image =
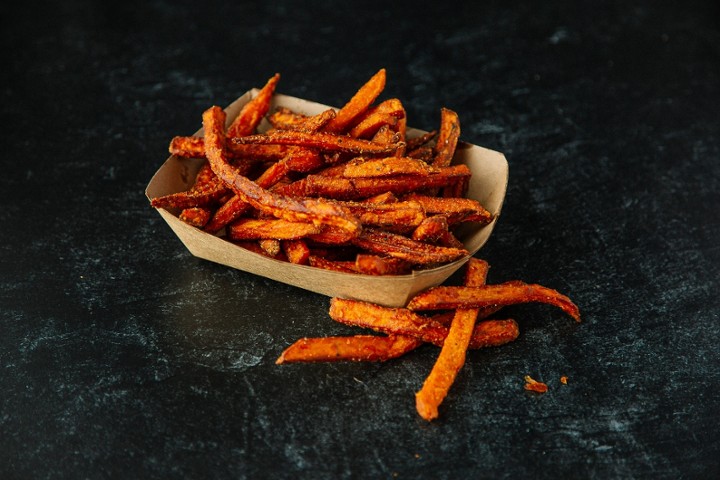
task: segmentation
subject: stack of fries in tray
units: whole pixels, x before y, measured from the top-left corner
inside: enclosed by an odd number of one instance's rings
[[[507,162],[500,153],[460,142],[460,120],[453,110],[441,108],[439,129],[427,132],[408,128],[403,104],[397,97],[379,101],[387,77],[383,68],[361,86],[342,108],[336,109],[275,93],[281,75],[272,76],[263,88],[252,90],[225,109],[213,105],[202,114],[202,129],[194,135],[172,138],[169,158],[150,182],[145,194],[193,255],[331,296],[330,317],[339,322],[380,332],[380,334],[301,339],[283,352],[277,363],[332,361],[380,361],[396,358],[426,343],[442,347],[438,362],[416,397],[417,412],[425,419],[433,419],[464,361],[466,349],[502,345],[517,338],[519,330],[515,320],[487,318],[504,306],[524,302],[542,302],[557,306],[579,321],[579,310],[567,297],[547,287],[515,281],[497,285],[485,285],[488,263],[473,257],[489,236],[498,217],[507,185]],[[464,286],[438,286],[462,266],[466,265]]]

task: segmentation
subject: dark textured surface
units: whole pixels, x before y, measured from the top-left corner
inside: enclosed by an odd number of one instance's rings
[[[2,12],[2,114],[4,146],[0,161],[0,478],[560,478],[704,478],[720,469],[719,277],[720,273],[720,11],[715,2],[683,2],[673,7],[651,2],[478,2],[467,6],[446,2],[432,7],[394,2],[363,2],[361,7],[316,4],[223,2],[82,2],[17,2]],[[300,336],[351,332],[327,318],[328,299],[191,257],[142,195],[146,184],[165,158],[170,136],[196,131],[202,110],[212,104],[224,105],[277,71],[283,75],[279,91],[333,105],[341,104],[380,66],[388,69],[387,95],[404,99],[412,127],[435,128],[441,105],[459,111],[464,140],[504,152],[510,163],[510,183],[503,215],[492,238],[479,255],[491,262],[491,282],[519,278],[553,287],[571,296],[584,312],[579,326],[553,308],[530,304],[509,310],[521,324],[521,338],[504,348],[472,352],[436,422],[428,425],[415,414],[413,397],[432,365],[438,350],[429,346],[388,364],[274,365],[281,350]],[[523,391],[523,376],[527,374],[549,383],[550,391],[541,397]]]

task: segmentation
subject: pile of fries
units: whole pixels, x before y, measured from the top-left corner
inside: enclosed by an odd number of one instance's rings
[[[203,113],[204,137],[174,137],[170,143],[170,153],[182,157],[205,159],[190,190],[152,198],[151,206],[177,212],[182,221],[255,252],[283,261],[342,272],[372,275],[399,275],[443,265],[470,255],[455,233],[463,223],[489,224],[494,216],[477,201],[466,197],[470,173],[468,166],[452,164],[461,131],[457,113],[441,108],[439,129],[411,139],[407,135],[406,111],[399,99],[377,100],[385,87],[386,73],[382,68],[361,87],[340,110],[328,109],[316,115],[307,115],[284,108],[270,109],[280,75],[274,75],[232,120],[220,107],[212,106]],[[271,127],[259,129],[264,118]]]
[[[285,350],[277,360],[277,364],[304,362],[350,361],[384,361],[399,357],[426,343],[441,347],[441,351],[431,372],[416,395],[416,408],[419,415],[428,421],[439,417],[439,408],[465,361],[467,350],[502,345],[513,341],[520,335],[516,320],[488,318],[506,306],[531,302],[543,303],[555,306],[580,322],[580,310],[569,298],[554,290],[540,285],[514,281],[493,285],[485,284],[490,264],[483,260],[471,258],[466,265],[464,286],[434,286],[415,295],[405,308],[391,308],[356,300],[337,298],[331,300],[329,314],[332,319],[343,324],[367,328],[382,334],[307,338],[300,339]],[[538,391],[539,382],[535,382],[532,390]]]
[[[204,160],[189,190],[151,198],[151,206],[176,212],[182,221],[252,251],[278,260],[351,274],[380,275],[402,275],[443,265],[471,255],[456,235],[459,227],[469,222],[487,226],[494,216],[477,201],[466,197],[471,171],[464,164],[453,164],[461,130],[457,113],[442,107],[439,128],[412,138],[407,135],[406,111],[398,98],[377,101],[385,86],[386,72],[382,68],[361,87],[340,110],[328,109],[312,116],[284,108],[269,112],[280,74],[272,76],[235,118],[228,119],[224,110],[214,105],[203,113],[203,136],[174,137],[169,145],[172,155]],[[535,301],[557,306],[579,322],[579,311],[569,298],[547,287],[516,281],[487,286],[488,263],[472,257],[467,261],[464,286],[435,286],[417,293],[403,308],[392,308],[358,300],[332,298],[329,315],[334,321],[377,331],[381,334],[300,339],[284,351],[276,363],[335,361],[382,361],[397,358],[427,343],[442,347],[436,363],[416,397],[417,412],[428,421],[438,417],[438,409],[464,363],[467,349],[503,345],[516,339],[520,332],[515,320],[488,318],[504,306]]]

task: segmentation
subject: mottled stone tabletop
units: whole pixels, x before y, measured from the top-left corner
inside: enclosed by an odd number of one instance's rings
[[[149,2],[16,2],[2,10],[2,116],[4,128],[0,188],[0,478],[604,478],[709,478],[720,470],[720,297],[720,8],[716,2],[568,2],[351,2]],[[442,106],[460,114],[463,140],[503,152],[511,166],[508,193],[496,230],[477,256],[491,263],[489,282],[519,279],[552,287],[570,296],[581,308],[583,320],[579,325],[553,307],[535,304],[510,307],[504,313],[519,321],[521,337],[501,348],[471,351],[436,421],[428,423],[415,414],[414,397],[439,352],[429,345],[391,362],[275,365],[278,354],[298,337],[359,333],[328,318],[329,298],[192,257],[143,195],[148,181],[166,158],[169,138],[195,132],[205,107],[226,104],[279,71],[279,92],[339,106],[378,68],[387,68],[386,96],[403,99],[411,127],[435,129]],[[522,389],[526,374],[549,384],[542,396]]]

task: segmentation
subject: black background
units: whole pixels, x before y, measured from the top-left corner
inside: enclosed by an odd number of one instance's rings
[[[2,150],[0,162],[0,478],[696,478],[715,475],[720,467],[719,325],[720,223],[720,9],[715,2],[656,2],[635,0],[611,2],[336,2],[16,2],[2,10]],[[148,202],[143,189],[165,159],[170,137],[195,132],[205,107],[226,104],[279,71],[279,92],[339,107],[379,68],[389,73],[384,97],[402,98],[412,127],[435,129],[443,105],[460,113],[463,140],[503,152],[510,163],[510,183],[502,216],[490,241],[477,255],[491,262],[490,282],[520,279],[559,289],[580,305],[584,322],[578,325],[553,307],[527,304],[507,310],[521,324],[521,338],[506,347],[471,352],[435,423],[426,423],[414,411],[414,396],[439,351],[429,345],[388,364],[274,365],[279,353],[298,337],[356,333],[328,319],[328,298],[191,257]],[[542,396],[523,391],[525,374],[549,383],[550,391]]]

